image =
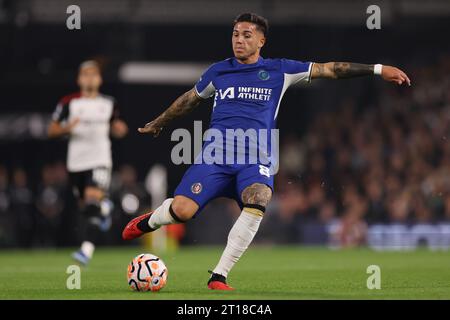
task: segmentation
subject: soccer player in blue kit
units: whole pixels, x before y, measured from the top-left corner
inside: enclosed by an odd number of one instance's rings
[[[385,80],[399,84],[410,84],[410,80],[404,72],[395,67],[378,64],[374,65],[344,62],[330,62],[326,63],[304,62],[286,59],[265,59],[260,56],[260,52],[266,41],[268,23],[265,18],[251,13],[244,13],[235,18],[232,36],[232,45],[234,57],[215,63],[208,68],[194,87],[175,100],[170,107],[154,120],[146,124],[144,128],[139,128],[139,132],[152,134],[156,136],[175,118],[185,115],[198,106],[201,101],[215,95],[210,127],[225,133],[226,129],[259,130],[270,130],[276,128],[276,121],[282,97],[287,88],[293,84],[319,78],[339,79],[362,76],[379,75]],[[186,222],[203,209],[210,200],[223,196],[235,199],[241,207],[242,212],[229,233],[226,247],[217,265],[211,273],[208,283],[208,288],[216,290],[233,290],[226,282],[227,276],[232,268],[246,250],[254,237],[273,193],[274,168],[273,157],[269,157],[269,163],[256,161],[241,163],[195,163],[190,166],[175,191],[173,198],[167,199],[155,210],[135,218],[127,224],[122,235],[125,240],[135,239],[145,233],[153,231],[164,225]],[[205,142],[203,150],[209,145]]]

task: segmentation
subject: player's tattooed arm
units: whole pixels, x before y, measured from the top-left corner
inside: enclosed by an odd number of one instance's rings
[[[312,78],[333,78],[331,79],[348,78],[369,75],[374,74],[374,65],[361,64],[357,63],[341,62],[329,62],[327,63],[314,63],[312,73]]]
[[[185,115],[192,111],[196,107],[197,107],[202,100],[202,98],[198,96],[194,88],[184,93],[184,94],[179,97],[159,116],[154,120],[146,124],[144,128],[140,128],[137,130],[141,133],[148,133],[152,134],[156,137],[168,123],[175,119]]]
[[[374,74],[374,65],[346,62],[329,62],[327,63],[313,63],[311,74],[311,79],[319,78],[340,79],[349,78],[372,75]],[[405,82],[410,86],[410,80],[406,74],[401,70],[395,67],[383,65],[381,75],[384,80],[394,82],[400,85]]]
[[[243,190],[241,197],[244,204],[256,204],[265,207],[267,206],[272,196],[272,192],[271,188],[264,184],[258,183],[254,183]]]

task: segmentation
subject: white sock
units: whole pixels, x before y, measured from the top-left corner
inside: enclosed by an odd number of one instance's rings
[[[89,241],[85,241],[81,244],[81,248],[80,249],[84,255],[90,259],[92,258],[95,249],[95,245],[91,242]]]
[[[153,229],[157,229],[162,226],[165,225],[178,223],[172,216],[169,211],[170,206],[173,200],[173,198],[168,198],[157,208],[151,216],[148,222],[149,226]]]
[[[259,225],[262,219],[262,216],[247,212],[244,209],[236,221],[229,234],[227,244],[218,264],[213,271],[215,273],[220,274],[226,277],[231,269],[246,250],[253,239],[259,227]]]

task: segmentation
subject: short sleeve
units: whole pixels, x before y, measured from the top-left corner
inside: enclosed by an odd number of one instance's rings
[[[69,108],[68,103],[64,100],[66,99],[62,99],[57,105],[52,115],[52,120],[58,122],[66,121],[69,115]]]
[[[113,108],[112,110],[110,122],[112,122],[119,119],[120,117],[120,110],[116,99],[113,99]]]
[[[216,89],[215,88],[213,84],[213,81],[216,75],[216,73],[214,70],[214,65],[212,65],[204,72],[196,84],[195,87],[196,92],[201,98],[206,99],[210,97],[214,94]]]
[[[289,85],[301,82],[309,83],[311,80],[311,73],[313,62],[304,62],[295,60],[287,59],[281,59],[281,70],[286,76]]]

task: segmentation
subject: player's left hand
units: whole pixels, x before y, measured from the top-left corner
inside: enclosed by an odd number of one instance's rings
[[[128,127],[124,121],[120,120],[114,120],[111,125],[111,131],[112,135],[116,138],[123,138],[128,132]]]
[[[404,83],[408,84],[409,87],[411,84],[411,82],[407,75],[401,70],[395,67],[383,65],[381,75],[384,80],[392,82],[396,82],[398,85],[402,85]]]

